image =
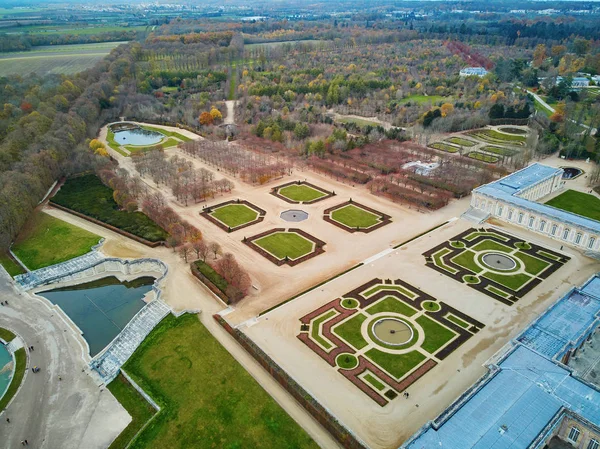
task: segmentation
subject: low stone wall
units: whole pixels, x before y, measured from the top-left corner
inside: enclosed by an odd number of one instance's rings
[[[271,358],[240,330],[232,328],[221,315],[214,315],[215,320],[231,335],[237,340],[239,344],[255,358],[259,364],[271,374],[275,380],[279,383],[338,441],[340,445],[346,449],[367,449],[367,446],[337,420],[334,415],[316,400]]]

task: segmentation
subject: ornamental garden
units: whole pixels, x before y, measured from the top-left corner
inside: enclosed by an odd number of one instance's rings
[[[298,264],[325,252],[323,248],[326,243],[299,229],[292,229],[277,228],[256,235],[249,238],[244,238],[244,243],[277,265],[287,264],[293,266]]]
[[[204,209],[200,215],[207,219],[228,232],[232,232],[263,221],[266,212],[246,200],[238,200],[224,202]]]
[[[371,232],[391,222],[390,216],[358,203],[354,202],[351,198],[349,201],[325,210],[323,218],[324,220],[337,226],[349,232]]]
[[[511,305],[569,261],[568,257],[548,249],[523,240],[497,230],[469,229],[468,230],[441,244],[423,253],[426,259],[426,265],[507,305]]]
[[[271,194],[291,204],[311,204],[326,199],[336,194],[334,193],[323,189],[315,185],[305,181],[295,181],[275,187],[271,190]]]
[[[485,326],[464,313],[400,280],[389,280],[373,279],[373,280],[307,314],[300,319],[301,325],[298,337],[327,363],[345,377],[380,406],[385,406]]]

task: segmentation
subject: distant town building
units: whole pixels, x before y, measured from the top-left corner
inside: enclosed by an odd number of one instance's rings
[[[402,166],[403,169],[414,169],[415,173],[418,175],[426,176],[430,176],[435,169],[439,167],[439,163],[424,163],[420,161],[412,162],[407,163]]]
[[[489,72],[485,69],[481,67],[467,67],[469,68],[465,68],[460,71],[460,76],[476,76],[481,77],[486,76]]]
[[[527,167],[494,182],[479,187],[472,191],[471,208],[471,215],[475,215],[473,211],[479,213],[482,219],[495,218],[525,228],[529,230],[574,246],[588,250],[598,251],[600,247],[600,222],[535,201],[564,187],[563,175],[565,170],[535,163]]]

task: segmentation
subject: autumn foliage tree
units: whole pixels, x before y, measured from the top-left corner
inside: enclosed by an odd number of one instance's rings
[[[251,286],[251,280],[249,276],[238,263],[232,253],[227,253],[214,264],[214,268],[225,280],[229,284],[227,289],[226,294],[233,302],[238,301],[246,296]]]
[[[208,112],[205,111],[200,114],[199,121],[201,125],[206,126],[212,125],[214,120],[212,115]]]

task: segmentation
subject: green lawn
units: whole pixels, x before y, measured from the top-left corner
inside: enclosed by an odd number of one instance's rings
[[[337,335],[358,350],[368,345],[367,341],[364,338],[361,331],[361,324],[368,318],[361,313],[353,315],[353,317],[335,327],[333,331]]]
[[[454,315],[447,315],[446,318],[447,319],[452,322],[463,328],[467,329],[471,326],[468,323],[459,318]]]
[[[425,335],[425,339],[421,347],[426,351],[432,354],[436,352],[439,348],[443,346],[456,335],[453,331],[432,320],[426,316],[422,315],[415,320],[423,329]]]
[[[600,221],[600,199],[593,195],[572,190],[567,190],[567,191],[552,199],[545,204],[570,212],[595,220]]]
[[[168,234],[146,215],[141,212],[128,212],[120,209],[113,198],[113,190],[103,184],[96,175],[91,174],[68,179],[51,201],[55,203],[71,209],[128,232],[152,242],[164,241]]]
[[[322,197],[326,196],[326,193],[315,189],[309,186],[303,185],[299,185],[295,184],[280,189],[278,193],[283,196],[293,201],[304,202],[315,200]]]
[[[496,251],[510,253],[514,250],[513,249],[505,245],[499,243],[492,240],[484,240],[472,247],[472,250],[477,252],[486,251]]]
[[[525,270],[526,272],[533,275],[537,275],[545,269],[551,264],[538,258],[530,255],[520,251],[512,255],[524,262]]]
[[[168,315],[149,335],[125,365],[124,369],[162,408],[158,415],[131,444],[130,449],[196,448],[250,448],[277,449],[318,448],[306,432],[270,397],[247,371],[228,353],[200,322],[196,315],[185,315],[179,318]]]
[[[455,153],[459,151],[458,147],[441,142],[435,142],[437,143],[430,144],[429,147],[435,149],[443,151],[450,153]]]
[[[524,285],[532,279],[529,275],[522,273],[511,274],[505,275],[493,272],[488,271],[482,275],[487,278],[497,282],[505,286],[514,291],[518,290]]]
[[[184,135],[177,132],[171,131],[161,128],[154,127],[146,125],[143,125],[142,128],[148,130],[157,132],[169,137],[174,137],[182,141],[183,142],[188,142],[194,140],[190,138],[185,136]]]
[[[160,147],[164,148],[168,148],[176,146],[181,142],[171,137],[164,140],[155,145],[146,146],[126,145],[123,147],[132,153],[136,153],[154,150]]]
[[[328,341],[322,338],[320,332],[321,324],[327,321],[331,318],[336,314],[334,310],[330,310],[322,315],[316,318],[312,321],[311,332],[311,338],[319,343],[323,348],[328,349],[332,346]]]
[[[400,100],[400,104],[412,103],[423,104],[436,104],[442,101],[448,101],[452,99],[449,97],[445,97],[437,95],[431,95],[429,96],[425,95],[412,95]]]
[[[370,314],[374,314],[384,312],[389,312],[398,313],[405,316],[409,317],[414,315],[417,311],[408,305],[403,302],[392,296],[388,296],[380,300],[376,303],[364,310]]]
[[[194,262],[194,263],[200,272],[212,282],[222,293],[226,294],[229,285],[225,279],[219,274],[208,264],[201,260]]]
[[[11,380],[11,382],[5,393],[0,400],[0,412],[4,410],[7,405],[16,393],[21,383],[25,373],[26,365],[26,359],[27,361],[26,353],[24,348],[20,348],[14,353],[16,362],[15,371]]]
[[[0,263],[8,273],[9,275],[13,277],[19,274],[25,273],[25,270],[15,261],[13,259],[8,253],[0,253]]]
[[[496,143],[508,143],[516,145],[524,145],[526,141],[526,136],[510,134],[501,133],[495,130],[491,129],[482,129],[478,130],[470,131],[466,134],[487,142]]]
[[[335,120],[336,122],[348,124],[349,123],[353,123],[357,125],[358,127],[363,128],[368,126],[372,127],[376,127],[380,126],[380,124],[376,122],[370,121],[365,119],[361,119],[350,117],[342,117],[344,118],[339,118]]]
[[[380,391],[384,389],[385,385],[372,375],[368,372],[363,378],[378,390]]]
[[[471,140],[458,137],[451,137],[447,139],[444,140],[446,141],[456,145],[458,145],[466,147],[471,147],[477,145],[477,143]]]
[[[397,379],[402,378],[407,373],[424,361],[427,358],[418,351],[412,351],[405,354],[395,354],[384,352],[378,349],[374,348],[366,352],[366,356],[383,369]]]
[[[231,228],[235,228],[242,225],[257,219],[258,215],[258,212],[243,204],[231,204],[214,209],[211,215]]]
[[[469,158],[484,162],[493,164],[498,162],[499,158],[498,157],[479,152],[471,152],[467,154]]]
[[[468,250],[466,250],[461,253],[453,258],[451,261],[475,273],[479,273],[483,270],[475,261],[475,253]]]
[[[310,241],[298,234],[293,232],[277,232],[254,241],[254,243],[272,254],[279,259],[284,259],[287,257],[293,260],[312,252],[314,244]]]
[[[369,297],[375,294],[380,291],[385,290],[390,291],[398,291],[403,295],[409,298],[414,299],[417,295],[403,287],[399,285],[380,284],[362,293],[365,297]]]
[[[336,210],[331,213],[331,218],[334,220],[354,229],[359,228],[368,228],[375,225],[380,222],[380,218],[378,215],[374,214],[352,204],[346,206]]]
[[[14,333],[6,329],[2,328],[0,328],[0,338],[2,338],[7,343],[11,341],[16,337]]]
[[[132,420],[128,425],[107,449],[125,449],[131,440],[156,412],[156,411],[129,383],[122,374],[120,375],[107,386],[109,390],[127,411],[131,415]]]
[[[109,128],[108,128],[107,133],[107,135],[106,139],[109,147],[120,154],[124,156],[129,156],[126,152],[122,150],[120,146],[114,139],[114,132]]]
[[[94,245],[98,244],[100,237],[92,233],[53,217],[43,212],[34,214],[19,236],[12,249],[17,256],[29,269],[33,270],[60,263],[89,252]]]

